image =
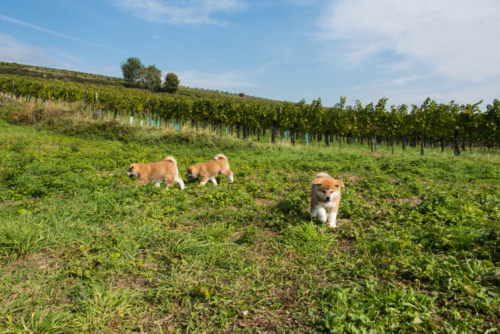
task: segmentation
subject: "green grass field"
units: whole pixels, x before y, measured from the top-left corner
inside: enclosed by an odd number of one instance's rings
[[[245,141],[184,128],[180,131],[139,128],[72,113],[70,117],[46,117],[31,125],[22,122],[27,106],[0,97],[0,301],[0,332],[11,333],[146,333],[494,333],[499,329],[500,243],[500,152],[477,152],[454,157],[452,151],[428,150],[422,158],[419,148],[396,149],[393,157],[386,146],[378,147],[382,156],[371,156],[366,145],[330,145],[270,145],[266,136],[259,144],[254,139]],[[219,177],[219,186],[186,181],[186,189],[146,186],[138,188],[125,174],[129,163],[158,161],[173,154],[183,176],[190,165],[211,159],[218,153],[225,153],[236,178],[234,185]],[[315,173],[325,171],[344,181],[337,229],[332,230],[308,216],[309,186]]]

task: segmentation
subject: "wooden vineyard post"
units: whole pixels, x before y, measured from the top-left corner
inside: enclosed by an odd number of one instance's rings
[[[14,90],[15,84],[13,80],[12,82],[12,90],[11,99],[13,99],[14,95]]]
[[[375,125],[375,109],[373,105],[373,102],[372,104],[373,120],[374,136],[375,149],[375,153],[378,153],[377,144],[376,130]]]
[[[422,131],[421,140],[421,155],[424,155],[424,137],[425,139],[424,135],[425,136],[423,132]]]

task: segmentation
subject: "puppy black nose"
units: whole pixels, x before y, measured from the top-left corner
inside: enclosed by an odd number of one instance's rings
[[[330,199],[330,197],[326,197],[325,199],[329,201]]]

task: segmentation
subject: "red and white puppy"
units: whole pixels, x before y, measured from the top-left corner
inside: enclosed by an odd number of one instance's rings
[[[311,191],[311,200],[310,213],[312,218],[317,216],[321,223],[325,223],[328,219],[329,227],[334,228],[336,227],[336,221],[341,195],[340,187],[345,187],[342,181],[333,179],[328,173],[318,173],[312,182]],[[327,214],[326,209],[329,213]]]
[[[215,178],[218,174],[222,174],[233,184],[234,180],[233,174],[229,167],[228,159],[222,154],[217,154],[213,160],[203,163],[191,166],[188,169],[187,178],[201,178],[201,185],[205,185],[209,179],[215,185],[217,185],[217,182]]]
[[[131,178],[138,177],[137,187],[140,185],[144,185],[149,182],[155,182],[155,187],[160,187],[160,182],[163,178],[167,182],[167,191],[169,186],[173,186],[174,182],[179,184],[182,191],[184,188],[184,183],[179,174],[176,161],[174,157],[168,156],[163,161],[146,164],[141,164],[135,163],[130,165],[127,174]]]

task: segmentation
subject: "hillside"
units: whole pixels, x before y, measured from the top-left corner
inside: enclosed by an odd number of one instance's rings
[[[15,75],[44,78],[63,81],[100,85],[129,87],[125,81],[121,78],[105,76],[97,74],[51,68],[6,62],[0,61],[0,74]],[[239,97],[238,93],[223,92],[223,91],[181,86],[177,95],[195,98],[235,98],[251,102],[258,101],[267,102],[282,103],[282,101],[268,99],[246,95],[244,98]]]

